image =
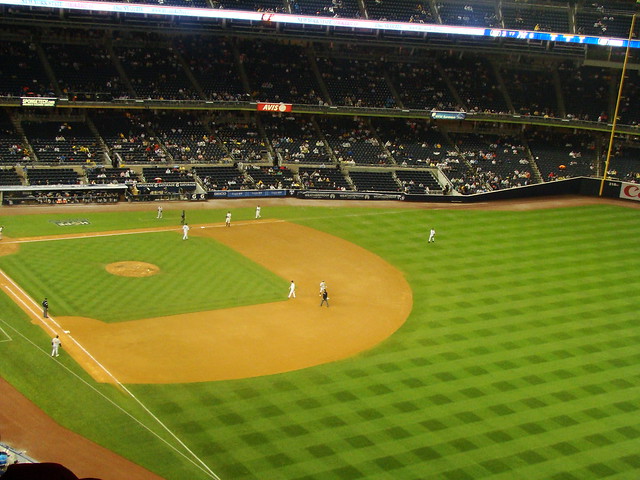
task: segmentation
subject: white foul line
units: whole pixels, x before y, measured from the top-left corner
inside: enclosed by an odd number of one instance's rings
[[[200,464],[199,468],[205,470],[210,476],[216,480],[221,480],[203,461],[148,408],[127,388],[101,363],[92,355],[74,338],[63,330],[59,323],[50,316],[46,318],[40,318],[39,308],[37,302],[29,297],[27,293],[0,269],[0,273],[25,298],[29,299],[30,303],[25,302],[15,294],[11,287],[7,287],[18,301],[33,315],[40,319],[43,324],[52,332],[56,334],[56,330],[47,323],[50,322],[56,326],[59,330],[64,332],[75,345],[82,351],[101,369],[146,412],[175,440]],[[184,455],[165,441],[174,450],[184,456]],[[35,304],[36,310],[32,309]],[[161,437],[154,433],[159,439]]]

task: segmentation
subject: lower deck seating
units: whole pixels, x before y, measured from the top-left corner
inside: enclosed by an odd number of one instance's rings
[[[253,166],[248,168],[246,173],[250,176],[254,183],[256,188],[261,189],[267,189],[272,188],[276,189],[291,188],[294,183],[294,176],[292,171],[285,167],[257,167]]]
[[[404,193],[415,194],[427,194],[442,190],[442,187],[432,172],[423,170],[397,170],[396,175],[401,183]]]
[[[79,176],[73,169],[67,168],[28,168],[26,171],[29,184],[34,185],[75,185],[81,183]]]
[[[221,167],[194,167],[194,171],[202,182],[206,190],[210,191],[217,190],[238,190],[248,188],[253,188],[253,184],[250,179],[247,179],[242,172],[235,167],[230,167],[225,166]]]
[[[13,167],[0,170],[0,185],[22,185],[22,180]]]
[[[304,188],[316,190],[352,190],[347,180],[341,170],[337,168],[317,168],[301,167],[299,170],[299,175]]]
[[[393,172],[383,171],[385,172],[359,171],[351,171],[349,174],[358,191],[372,191],[393,192],[397,192],[401,190],[399,185],[393,176]]]

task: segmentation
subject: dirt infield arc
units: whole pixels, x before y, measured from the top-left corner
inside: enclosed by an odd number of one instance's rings
[[[203,229],[194,226],[190,234],[213,238],[286,279],[296,280],[297,298],[287,300],[285,291],[280,302],[221,310],[176,315],[110,324],[84,317],[57,317],[64,345],[74,345],[63,331],[70,331],[74,340],[90,353],[94,361],[78,348],[66,349],[97,381],[129,383],[182,383],[244,378],[296,370],[346,358],[371,348],[393,334],[406,320],[412,308],[412,292],[402,273],[379,257],[352,243],[314,229],[281,221],[260,221],[234,225],[231,229],[210,225]],[[318,284],[327,280],[331,307],[319,308]],[[99,362],[111,375],[95,367],[95,361]]]

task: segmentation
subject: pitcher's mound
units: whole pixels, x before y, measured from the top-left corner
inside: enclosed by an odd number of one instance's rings
[[[137,261],[122,261],[109,264],[105,267],[108,272],[115,275],[130,277],[145,277],[152,276],[159,273],[160,269],[158,266],[149,263]]]

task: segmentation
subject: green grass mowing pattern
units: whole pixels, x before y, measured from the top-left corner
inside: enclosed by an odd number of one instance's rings
[[[296,372],[246,380],[173,386],[132,386],[133,390],[224,479],[441,479],[566,479],[635,478],[640,471],[640,377],[638,343],[640,335],[636,314],[639,303],[637,271],[640,221],[635,210],[599,206],[531,212],[409,211],[374,209],[274,208],[273,213],[346,238],[384,257],[404,272],[414,291],[414,309],[406,324],[396,334],[372,350],[343,361]],[[426,245],[427,232],[432,224],[438,232],[435,245]],[[161,472],[170,478],[183,478],[170,468]]]
[[[31,322],[24,312],[0,290],[0,328],[10,336],[12,340],[0,343],[0,375],[43,409],[61,425],[80,432],[88,438],[126,457],[133,456],[136,462],[154,471],[171,471],[175,478],[199,478],[201,472],[177,453],[166,446],[159,438],[169,439],[168,435],[150,422],[148,414],[128,397],[111,386],[98,384],[65,353],[65,344],[62,345],[61,355],[55,359],[50,357],[50,338],[42,329]],[[139,419],[143,424],[150,423],[157,436],[143,428],[133,419]],[[15,446],[29,450],[27,444]],[[36,460],[47,461],[52,459],[41,458]],[[128,411],[132,416],[123,414]]]
[[[0,258],[0,266],[35,298],[48,297],[52,314],[57,315],[75,315],[91,317],[108,322],[154,317],[164,315],[210,310],[282,300],[287,290],[287,282],[227,247],[211,239],[193,237],[184,242],[176,232],[153,233],[30,243],[22,244],[18,254]],[[104,270],[107,264],[126,260],[142,261],[157,265],[161,270],[159,274],[150,277],[134,278],[113,275]]]

